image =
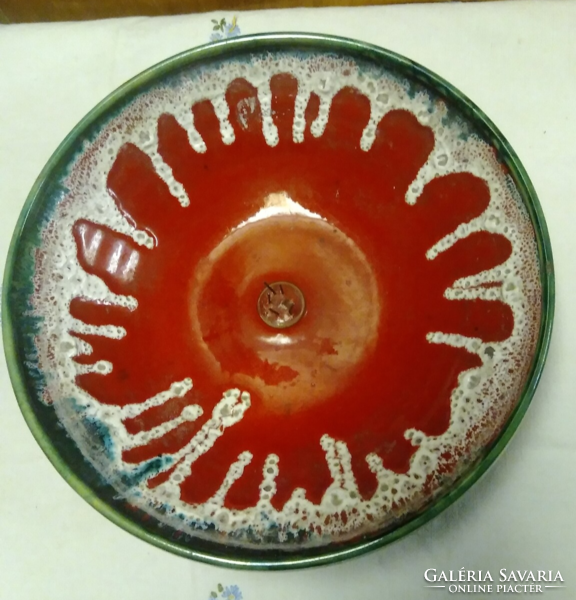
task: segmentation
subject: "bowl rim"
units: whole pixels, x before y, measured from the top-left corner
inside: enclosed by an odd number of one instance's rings
[[[400,539],[424,524],[447,508],[475,483],[495,461],[515,432],[528,408],[540,379],[550,345],[554,315],[555,283],[551,244],[543,212],[534,188],[518,157],[506,139],[482,110],[451,84],[421,65],[396,53],[368,43],[332,35],[288,32],[242,36],[195,47],[160,62],[137,75],[119,87],[93,108],[69,133],[53,154],[34,183],[19,217],[9,247],[3,281],[2,310],[2,332],[5,356],[11,381],[22,413],[35,439],[56,469],[78,494],[109,520],[136,536],[156,546],[178,555],[219,566],[249,569],[285,569],[307,567],[335,562],[362,554]],[[272,550],[253,554],[240,547],[228,546],[222,551],[191,547],[186,540],[169,539],[138,522],[102,498],[90,484],[78,476],[63,455],[62,447],[54,442],[38,416],[39,399],[31,392],[21,350],[18,345],[16,332],[22,311],[13,293],[19,274],[17,263],[25,248],[28,229],[40,229],[34,220],[35,213],[45,200],[52,176],[68,164],[78,142],[85,138],[88,131],[103,118],[164,77],[185,68],[198,66],[204,62],[233,58],[240,53],[295,49],[337,52],[384,66],[420,83],[444,98],[471,120],[498,152],[499,159],[508,169],[527,209],[535,232],[542,289],[542,308],[540,328],[531,366],[517,403],[496,437],[485,449],[478,461],[456,480],[451,488],[437,497],[397,527],[383,532],[373,539],[345,542],[340,547],[324,546],[313,552],[295,550],[285,554]]]

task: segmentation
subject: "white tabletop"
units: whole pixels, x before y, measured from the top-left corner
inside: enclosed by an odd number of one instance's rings
[[[207,600],[219,584],[234,587],[245,600],[319,599],[342,600],[373,598],[418,600],[448,597],[450,590],[425,588],[425,569],[490,571],[497,585],[501,569],[560,571],[566,587],[542,590],[552,598],[576,598],[576,349],[576,313],[573,301],[576,296],[576,4],[573,0],[510,1],[329,9],[301,9],[237,13],[241,33],[300,31],[336,34],[374,43],[412,58],[444,77],[475,101],[499,127],[520,156],[538,192],[552,237],[557,279],[556,324],[547,366],[532,404],[520,428],[496,465],[458,502],[418,531],[391,545],[356,559],[325,567],[289,572],[246,572],[213,567],[183,559],[146,544],[112,524],[81,499],[56,472],[33,439],[18,409],[3,360],[0,367],[0,599],[50,600]],[[211,19],[234,16],[220,13],[160,18],[135,18],[94,22],[0,26],[0,262],[3,266],[16,219],[36,176],[65,135],[101,99],[133,75],[167,57],[208,40],[212,32]]]

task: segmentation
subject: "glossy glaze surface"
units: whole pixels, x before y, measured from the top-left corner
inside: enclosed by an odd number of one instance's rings
[[[212,70],[182,76],[144,93],[103,127],[91,144],[75,157],[66,180],[67,190],[43,233],[36,260],[34,310],[46,319],[49,335],[37,344],[41,372],[55,366],[58,378],[48,377],[42,392],[89,461],[133,506],[182,534],[193,549],[196,538],[247,552],[278,548],[290,552],[303,552],[378,535],[409,519],[440,493],[444,495],[499,436],[526,384],[541,329],[541,288],[538,237],[518,186],[480,133],[432,91],[357,57],[335,57],[318,50],[316,54],[283,53],[215,64]],[[264,323],[257,309],[264,282],[292,281],[305,296],[306,310],[299,323],[279,331]]]

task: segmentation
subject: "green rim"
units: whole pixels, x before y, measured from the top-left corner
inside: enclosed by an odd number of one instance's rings
[[[161,62],[128,81],[96,106],[68,135],[50,159],[33,186],[22,211],[11,241],[4,276],[4,293],[2,301],[3,342],[10,376],[21,411],[36,440],[60,474],[84,499],[111,521],[138,537],[175,554],[220,566],[254,569],[285,569],[326,564],[356,556],[394,541],[413,531],[447,508],[480,478],[497,458],[514,433],[527,410],[540,379],[550,343],[554,313],[554,272],[551,246],[544,216],[535,191],[514,150],[486,115],[472,102],[446,81],[409,59],[375,46],[339,37],[311,34],[284,33],[247,36],[198,47]],[[433,90],[461,112],[493,146],[512,177],[532,220],[537,243],[542,291],[542,316],[538,340],[531,367],[518,402],[498,436],[486,449],[480,460],[455,483],[454,487],[395,529],[382,533],[378,538],[343,544],[339,547],[289,553],[237,550],[183,536],[177,539],[165,528],[137,520],[138,513],[128,509],[79,452],[54,439],[55,416],[48,413],[54,410],[39,403],[25,367],[26,356],[17,334],[17,327],[23,308],[17,301],[23,278],[20,259],[32,250],[39,230],[37,221],[49,190],[54,188],[53,174],[61,171],[73,156],[78,142],[87,136],[104,116],[116,111],[138,94],[164,77],[187,67],[255,51],[300,50],[339,52],[383,66]]]

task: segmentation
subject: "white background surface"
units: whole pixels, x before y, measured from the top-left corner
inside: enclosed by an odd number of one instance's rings
[[[546,598],[576,599],[576,233],[576,2],[569,0],[509,1],[502,2],[276,11],[237,13],[242,34],[291,30],[336,34],[365,40],[399,52],[437,72],[474,100],[493,120],[516,149],[539,194],[552,239],[557,277],[556,321],[551,350],[542,381],[524,421],[501,459],[462,499],[424,527],[400,541],[363,557],[328,567],[281,573],[242,572],[207,566],[171,555],[135,538],[106,520],[74,493],[45,458],[21,417],[3,361],[0,365],[0,599],[61,600],[206,600],[218,583],[239,585],[245,600],[320,599],[438,599],[450,597],[447,589],[426,589],[423,574],[426,568],[490,570],[496,579],[499,569],[560,570],[567,587],[545,591]],[[101,99],[133,75],[163,59],[209,40],[212,19],[233,16],[221,13],[165,18],[138,18],[87,23],[0,26],[0,262],[3,266],[16,219],[36,176],[69,130]]]

